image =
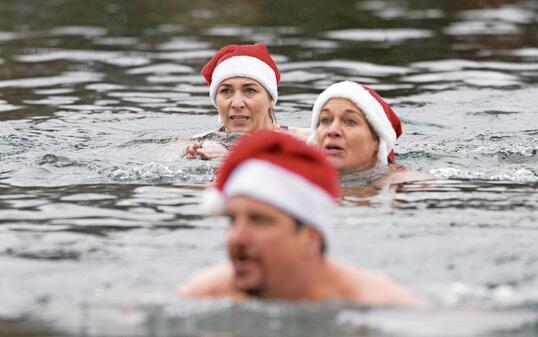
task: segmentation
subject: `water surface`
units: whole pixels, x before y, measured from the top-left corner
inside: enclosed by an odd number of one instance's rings
[[[538,196],[538,85],[538,7],[535,1],[363,1],[296,1],[250,2],[238,0],[216,7],[213,1],[114,1],[22,0],[0,4],[0,168],[0,336],[208,336],[538,336]],[[224,44],[264,41],[283,72],[277,114],[280,123],[308,128],[311,107],[318,93],[329,84],[346,79],[360,81],[379,91],[394,107],[405,127],[397,146],[398,162],[437,177],[428,183],[409,183],[380,189],[347,188],[329,254],[362,267],[379,271],[409,286],[428,303],[418,309],[366,308],[338,302],[311,304],[178,300],[173,294],[176,284],[203,266],[224,260],[224,238],[227,226],[223,219],[205,219],[198,208],[202,189],[194,185],[211,182],[217,161],[186,161],[180,151],[191,135],[216,127],[217,119],[199,70],[207,59]]]

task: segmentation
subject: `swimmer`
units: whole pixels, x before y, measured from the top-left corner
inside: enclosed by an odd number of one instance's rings
[[[209,203],[214,206],[213,211],[227,217],[230,223],[227,235],[228,262],[208,268],[181,285],[177,291],[179,296],[200,298],[209,297],[227,297],[237,300],[252,298],[297,301],[312,301],[341,300],[368,305],[408,305],[420,302],[409,290],[379,274],[356,268],[328,257],[326,252],[334,243],[330,241],[330,232],[334,225],[339,196],[339,182],[336,170],[317,149],[289,135],[265,130],[261,130],[241,139],[223,162],[217,174]]]
[[[431,179],[430,175],[413,171],[395,162],[394,146],[396,140],[402,133],[402,126],[399,119],[390,106],[373,90],[367,87],[351,81],[343,81],[331,85],[319,95],[314,105],[312,114],[310,143],[317,144],[327,157],[330,162],[337,168],[341,175],[342,182],[353,184],[353,180],[362,179],[375,185],[395,184],[407,181],[413,181]]]
[[[209,141],[208,140],[225,137],[222,133],[248,133],[260,129],[266,129],[285,132],[306,140],[310,133],[310,129],[291,127],[277,124],[274,108],[278,98],[278,86],[281,74],[263,42],[251,45],[228,45],[219,50],[203,68],[201,72],[209,86],[209,96],[218,113],[219,127],[215,130],[193,137],[194,142],[185,149],[186,158],[191,159],[199,158],[204,159],[220,158],[227,154],[229,142]]]

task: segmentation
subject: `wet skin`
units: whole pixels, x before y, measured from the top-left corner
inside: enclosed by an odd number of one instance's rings
[[[243,77],[234,77],[222,81],[217,90],[216,99],[217,109],[222,120],[226,131],[231,132],[251,132],[258,129],[268,129],[272,127],[272,123],[269,116],[269,111],[272,107],[272,101],[270,96],[264,87],[256,81],[252,79]]]
[[[339,171],[344,172],[369,169],[375,165],[377,156],[378,146],[378,140],[376,135],[372,131],[363,113],[357,106],[347,99],[337,98],[332,98],[325,104],[320,113],[320,117],[317,132],[318,146],[326,155],[329,160]]]
[[[251,295],[262,297],[271,297],[290,298],[296,294],[301,293],[304,275],[302,267],[312,254],[314,244],[319,238],[312,234],[313,230],[307,227],[297,229],[295,220],[280,210],[267,204],[248,197],[236,196],[229,201],[226,212],[230,220],[230,226],[227,241],[228,254],[232,265],[234,275],[233,282],[235,289]],[[316,250],[315,255],[320,255]]]
[[[321,238],[320,233],[308,225],[297,226],[297,221],[279,209],[250,197],[238,195],[227,201],[225,214],[231,220],[227,238],[227,247],[229,262],[207,268],[178,288],[178,295],[192,297],[228,297],[238,301],[254,297],[259,298],[310,301],[319,301],[333,299],[347,300],[362,304],[416,304],[420,301],[405,288],[391,281],[382,275],[362,270],[327,258],[321,254]]]

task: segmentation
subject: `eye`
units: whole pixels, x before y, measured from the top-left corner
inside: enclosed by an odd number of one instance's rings
[[[351,119],[347,119],[345,120],[344,121],[345,125],[348,126],[356,126],[357,124],[357,122],[355,120]]]
[[[251,87],[246,88],[244,91],[246,94],[253,94],[257,93],[257,90]]]
[[[259,226],[264,226],[271,225],[274,221],[272,217],[262,214],[258,213],[254,213],[249,216],[249,220],[250,220],[252,224]]]
[[[231,93],[231,89],[226,87],[222,87],[219,91],[219,95],[220,94],[226,95]]]
[[[331,121],[332,120],[328,117],[321,117],[320,120],[320,125],[330,125]]]

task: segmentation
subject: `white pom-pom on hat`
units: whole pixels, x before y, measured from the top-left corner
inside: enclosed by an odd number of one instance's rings
[[[216,188],[212,187],[205,191],[202,195],[202,199],[200,204],[200,208],[203,213],[212,216],[216,215],[220,215],[224,211],[225,203],[225,197],[222,192]]]

